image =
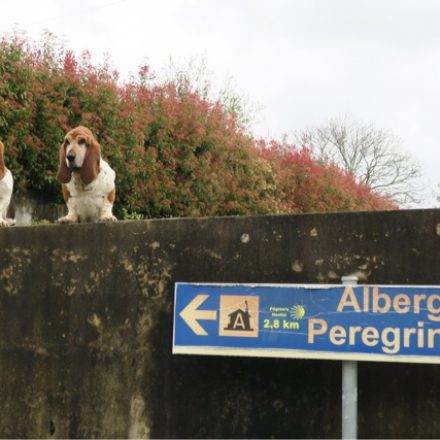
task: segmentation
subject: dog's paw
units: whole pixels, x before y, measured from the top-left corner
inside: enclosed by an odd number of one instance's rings
[[[117,221],[117,219],[114,215],[110,214],[107,214],[102,216],[99,221],[102,222],[113,222]]]
[[[62,217],[57,220],[57,223],[62,224],[76,223],[77,221],[77,219],[75,217],[67,215],[67,216]]]
[[[5,227],[9,226],[8,221],[4,219],[0,219],[0,227]]]

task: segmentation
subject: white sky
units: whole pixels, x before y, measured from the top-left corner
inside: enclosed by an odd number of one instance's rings
[[[343,117],[391,131],[402,140],[402,145],[422,166],[430,189],[434,191],[440,179],[437,169],[440,165],[439,131],[440,79],[440,1],[432,0],[118,0],[13,0],[1,1],[0,34],[10,33],[15,29],[25,30],[33,38],[39,37],[45,28],[65,40],[66,45],[78,53],[86,49],[90,50],[95,61],[99,62],[105,53],[109,53],[116,68],[124,75],[137,71],[137,67],[145,61],[158,73],[171,57],[179,65],[190,59],[204,57],[208,68],[220,84],[233,77],[235,91],[260,108],[253,130],[257,136],[279,137],[302,128],[326,123],[330,119]],[[433,206],[431,197],[421,206]]]

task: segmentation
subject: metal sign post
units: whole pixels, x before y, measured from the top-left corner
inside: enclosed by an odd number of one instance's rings
[[[343,361],[342,364],[342,439],[357,439],[357,361]],[[346,286],[353,286],[357,285],[357,277],[353,276],[342,277],[342,284]]]

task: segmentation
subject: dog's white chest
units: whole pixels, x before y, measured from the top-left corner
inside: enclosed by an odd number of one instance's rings
[[[13,187],[13,180],[11,172],[7,169],[6,172],[4,176],[0,181],[0,198],[2,199],[6,197],[10,197],[12,193]]]
[[[81,197],[74,198],[71,203],[73,208],[76,212],[81,221],[95,221],[100,218],[102,210],[105,201],[103,196],[88,197],[84,196],[79,196]]]
[[[72,209],[80,219],[82,221],[96,221],[103,215],[103,210],[107,208],[110,203],[108,200],[108,196],[115,186],[114,181],[115,177],[115,173],[105,161],[101,159],[100,168],[100,172],[94,181],[87,185],[83,183],[78,173],[73,173],[71,181],[66,185],[70,195],[68,202],[69,209]]]
[[[0,219],[6,219],[7,214],[7,210],[11,199],[13,188],[13,178],[11,173],[8,169],[3,177],[0,181]]]
[[[8,169],[4,176],[0,181],[0,202],[3,203],[9,204],[13,189],[13,178],[11,173]]]

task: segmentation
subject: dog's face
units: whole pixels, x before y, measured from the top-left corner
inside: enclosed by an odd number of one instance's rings
[[[72,169],[78,169],[82,167],[84,162],[85,157],[90,144],[87,142],[86,138],[83,134],[71,133],[67,134],[64,140],[64,145],[66,161],[67,166]]]
[[[80,126],[68,132],[65,137],[60,149],[60,163],[58,175],[58,180],[62,183],[66,183],[70,180],[72,171],[78,171],[84,183],[88,184],[95,178],[99,172],[100,146],[89,129],[85,127]]]

